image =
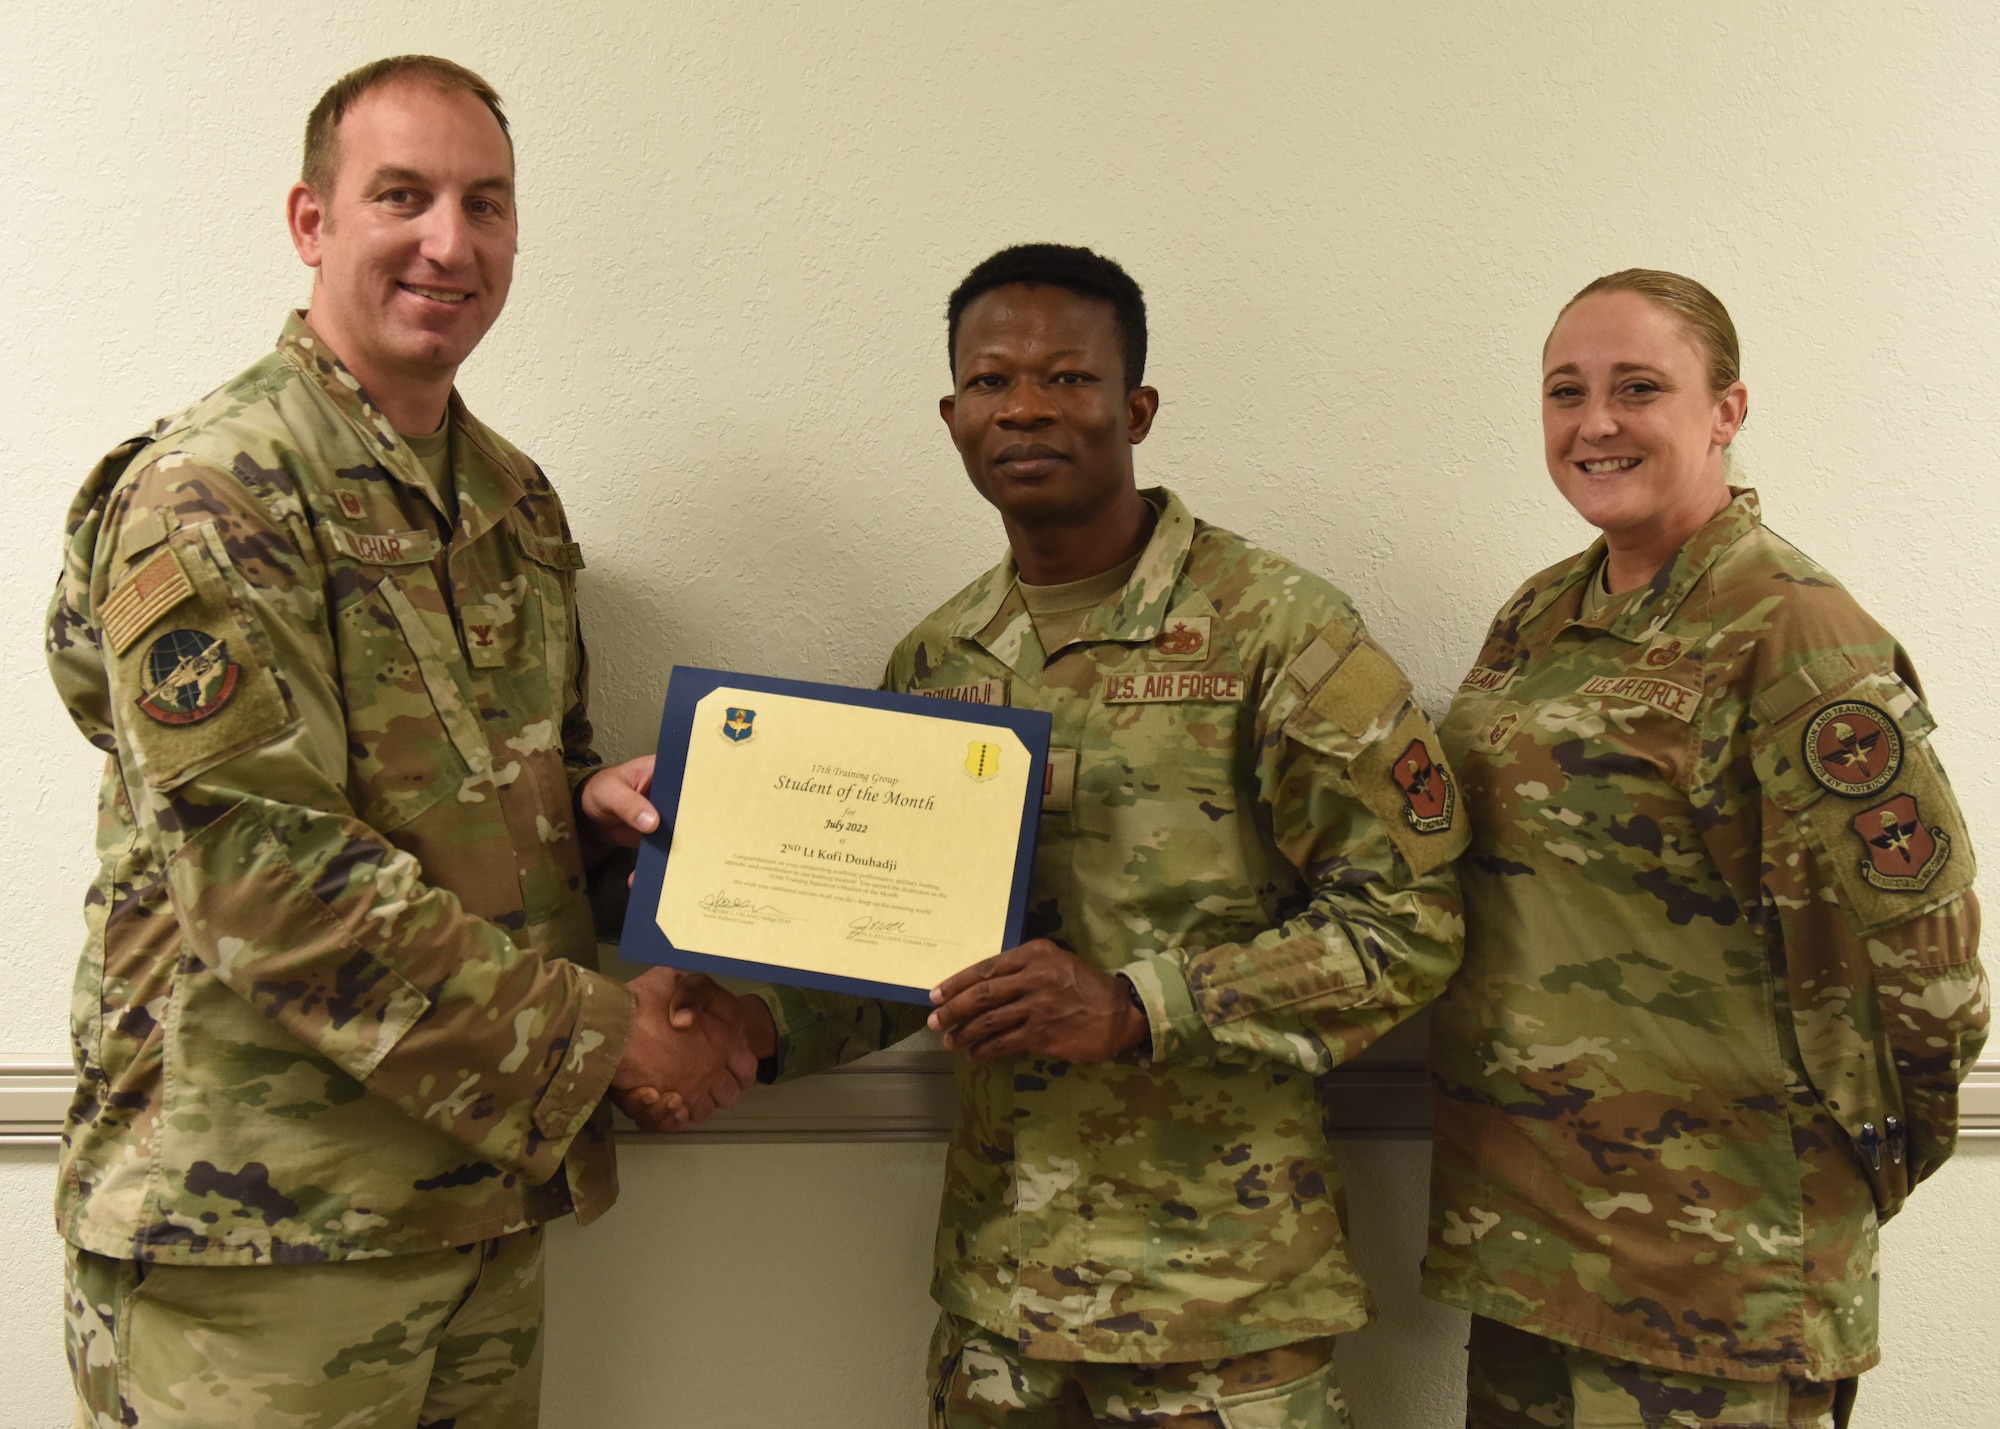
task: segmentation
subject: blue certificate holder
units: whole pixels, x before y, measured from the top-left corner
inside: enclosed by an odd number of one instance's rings
[[[1046,712],[679,666],[670,673],[650,796],[662,825],[642,841],[619,950],[626,960],[927,1005],[930,988],[951,972],[1021,942],[1052,723]]]

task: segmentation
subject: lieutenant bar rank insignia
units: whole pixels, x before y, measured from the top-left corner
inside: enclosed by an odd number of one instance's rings
[[[139,708],[156,721],[171,725],[187,725],[202,721],[220,711],[232,697],[240,679],[240,666],[228,658],[226,642],[194,629],[177,629],[161,635],[148,649],[141,664],[145,686],[137,701]]]
[[[1915,796],[1902,793],[1856,816],[1850,823],[1868,851],[1858,867],[1866,881],[1879,888],[1894,891],[1921,891],[1929,885],[1950,857],[1950,837],[1941,826],[1924,826]]]
[[[1831,793],[1848,798],[1862,798],[1890,784],[1901,770],[1903,741],[1895,721],[1885,712],[1867,703],[1848,701],[1826,706],[1808,724],[1802,737],[1802,755],[1812,777]]]
[[[1001,753],[1000,746],[995,743],[972,740],[969,744],[965,765],[966,772],[976,781],[983,781],[991,778],[998,773]]]
[[[1449,773],[1433,761],[1423,740],[1415,738],[1398,757],[1391,771],[1391,776],[1405,797],[1404,817],[1412,828],[1425,835],[1450,829],[1455,803],[1455,791]]]
[[[720,730],[731,742],[741,743],[750,739],[754,733],[753,723],[757,713],[753,709],[730,707],[726,709],[726,719]]]

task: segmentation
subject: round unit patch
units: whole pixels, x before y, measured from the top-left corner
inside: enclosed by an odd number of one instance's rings
[[[226,642],[197,630],[183,628],[167,632],[154,641],[143,658],[144,689],[137,702],[141,710],[157,721],[172,725],[194,724],[215,714],[227,704],[237,688],[241,666],[228,659]]]
[[[1814,779],[1830,792],[1846,798],[1862,798],[1890,784],[1900,771],[1903,752],[1902,735],[1894,720],[1883,710],[1862,702],[1840,702],[1827,707],[1814,716],[1805,729],[1802,742],[1803,758]]]

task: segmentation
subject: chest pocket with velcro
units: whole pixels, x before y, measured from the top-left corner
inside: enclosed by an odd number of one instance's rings
[[[461,794],[468,779],[489,773],[492,754],[457,676],[456,640],[430,562],[441,546],[434,534],[422,532],[362,533],[322,521],[322,546],[334,552],[333,615],[347,726],[349,775],[362,820],[387,833],[405,827],[443,798]]]
[[[542,642],[541,650],[535,652],[544,663],[553,707],[560,712],[569,705],[569,691],[576,681],[578,656],[571,620],[575,575],[585,565],[578,542],[537,533],[527,519],[517,514],[512,520],[513,531],[533,566]]]

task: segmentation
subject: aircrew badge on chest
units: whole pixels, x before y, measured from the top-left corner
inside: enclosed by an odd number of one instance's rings
[[[755,711],[747,708],[728,707],[721,731],[730,742],[740,744],[749,740],[754,734]]]
[[[1168,659],[1185,660],[1199,660],[1207,658],[1210,652],[1211,616],[1169,616],[1153,642],[1156,653]]]
[[[1397,758],[1391,770],[1391,777],[1404,795],[1404,819],[1418,832],[1428,834],[1450,829],[1455,805],[1455,790],[1448,770],[1434,762],[1424,740],[1415,738]]]
[[[137,702],[141,710],[158,722],[171,725],[190,725],[206,719],[220,711],[232,697],[240,680],[240,666],[228,658],[227,643],[204,632],[185,628],[168,631],[153,642],[141,662],[144,685]]]
[[[1867,851],[1859,866],[1863,877],[1873,886],[1892,891],[1921,891],[1931,883],[1950,857],[1950,837],[1941,826],[1924,826],[1915,796],[1902,793],[1857,815],[1850,824]]]
[[[1840,797],[1862,798],[1891,784],[1900,771],[1903,753],[1901,732],[1892,717],[1871,704],[1848,701],[1826,706],[1807,723],[1802,740],[1802,754],[1810,774],[1821,786]]]

